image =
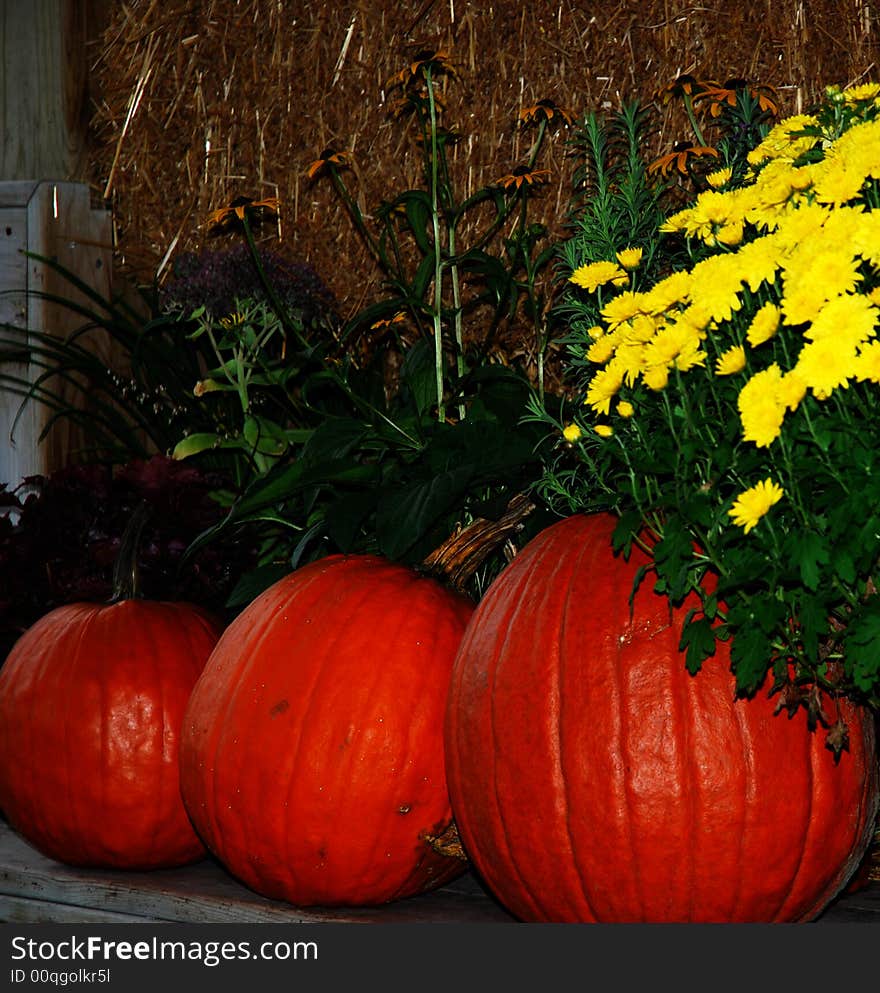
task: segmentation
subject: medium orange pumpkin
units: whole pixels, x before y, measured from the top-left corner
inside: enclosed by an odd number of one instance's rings
[[[466,852],[498,900],[522,920],[568,922],[793,922],[813,919],[843,887],[868,845],[879,799],[873,720],[852,704],[840,702],[851,742],[837,764],[821,733],[809,733],[804,713],[774,715],[775,701],[762,694],[748,700],[736,698],[726,643],[695,677],[688,674],[678,647],[681,620],[691,603],[674,612],[646,578],[629,607],[633,578],[648,558],[636,548],[628,562],[611,552],[612,516],[576,515],[549,527],[530,542],[487,590],[466,631],[454,666],[447,717],[447,771],[456,822]]]
[[[187,817],[179,791],[178,742],[183,713],[194,684],[220,634],[220,624],[199,607],[185,603],[124,599],[110,604],[75,603],[61,606],[44,615],[19,638],[0,670],[0,807],[14,829],[49,858],[75,865],[129,869],[171,867],[197,861],[207,854]]]
[[[473,604],[407,567],[370,555],[334,555],[299,568],[257,597],[226,629],[194,690],[185,716],[181,750],[181,787],[185,805],[207,846],[232,874],[259,893],[299,905],[376,905],[434,888],[463,872],[464,862],[435,852],[426,838],[440,835],[452,822],[443,756],[443,718],[452,662]]]

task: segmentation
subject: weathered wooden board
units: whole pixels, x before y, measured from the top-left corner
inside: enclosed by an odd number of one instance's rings
[[[0,921],[105,922],[121,919],[144,921],[215,923],[296,923],[331,922],[364,923],[430,923],[509,922],[513,919],[500,908],[470,875],[434,892],[382,907],[328,909],[298,908],[262,897],[235,881],[212,859],[183,868],[140,873],[86,870],[65,866],[44,857],[4,824],[0,824]]]
[[[76,310],[49,301],[43,294],[53,295],[95,309],[95,304],[73,287],[72,283],[29,253],[53,259],[103,299],[109,299],[111,283],[111,216],[103,207],[94,208],[89,188],[85,184],[55,181],[0,181],[0,322],[31,332],[48,332],[62,339],[88,322]],[[38,441],[52,411],[42,403],[28,403],[18,417],[22,397],[0,387],[0,482],[15,487],[26,475],[49,472],[68,463],[83,439],[69,420],[57,423],[44,443]],[[82,341],[107,365],[114,365],[110,338],[104,330],[92,330]],[[21,362],[4,364],[3,372],[31,383],[44,370],[24,353]],[[81,410],[89,394],[64,383],[54,385],[66,403]],[[21,345],[27,348],[30,343],[27,335],[21,334]]]
[[[0,821],[0,921],[22,923],[242,923],[511,923],[515,920],[489,896],[475,877],[470,873],[439,890],[378,908],[299,908],[263,897],[238,883],[215,861],[209,859],[188,867],[140,873],[85,870],[62,865],[42,856]],[[880,923],[880,883],[872,883],[867,889],[839,898],[816,923]]]

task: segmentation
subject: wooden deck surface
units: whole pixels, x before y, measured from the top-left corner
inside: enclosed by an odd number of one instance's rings
[[[209,859],[185,868],[138,873],[72,868],[45,858],[0,821],[0,921],[19,923],[322,923],[511,923],[515,920],[494,901],[471,872],[437,891],[377,908],[303,909],[262,897],[235,881],[218,863]],[[880,923],[880,883],[873,882],[864,890],[838,898],[815,923]]]

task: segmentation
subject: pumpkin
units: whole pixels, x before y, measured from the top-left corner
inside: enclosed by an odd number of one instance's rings
[[[612,515],[573,515],[541,531],[494,581],[474,611],[453,667],[446,727],[447,774],[457,827],[465,852],[496,898],[520,920],[552,922],[792,922],[812,920],[842,888],[868,846],[879,797],[873,721],[851,702],[838,701],[851,736],[837,763],[821,732],[809,731],[805,712],[775,714],[775,701],[764,691],[749,699],[737,696],[726,642],[694,677],[687,672],[679,644],[681,620],[694,601],[673,610],[646,578],[629,604],[635,576],[650,559],[635,547],[628,561],[612,553]]]
[[[12,827],[41,852],[58,861],[74,865],[135,870],[177,866],[204,858],[207,853],[187,817],[179,789],[178,743],[184,710],[194,685],[220,633],[220,624],[200,608],[186,603],[123,599],[109,604],[73,603],[57,607],[35,622],[16,642],[0,671],[0,806]]]
[[[233,876],[263,895],[302,906],[382,904],[433,888],[464,872],[463,859],[444,855],[428,842],[448,829],[452,818],[445,776],[443,722],[452,661],[474,604],[429,577],[376,555],[332,555],[301,567],[268,588],[244,609],[221,637],[193,691],[185,717],[181,748],[181,790],[192,820],[209,849]]]

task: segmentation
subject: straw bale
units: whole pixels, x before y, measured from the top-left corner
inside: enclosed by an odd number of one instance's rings
[[[757,0],[744,4],[666,0],[604,4],[557,0],[422,0],[394,5],[381,0],[339,0],[331,4],[286,0],[131,0],[114,5],[94,51],[92,74],[96,99],[91,181],[114,207],[118,265],[143,281],[166,278],[175,253],[207,246],[207,213],[239,196],[278,196],[284,206],[275,228],[260,235],[289,258],[312,263],[337,296],[346,317],[382,294],[381,278],[327,180],[308,180],[306,170],[321,150],[330,145],[353,152],[358,201],[368,215],[384,198],[420,183],[418,150],[406,125],[389,115],[388,79],[405,64],[413,44],[447,50],[459,69],[459,79],[445,81],[443,121],[465,135],[452,152],[452,180],[467,193],[498,178],[526,159],[530,136],[516,126],[520,110],[546,97],[577,112],[616,109],[625,98],[651,102],[657,89],[684,73],[720,80],[737,76],[778,89],[784,114],[799,111],[818,99],[826,84],[865,81],[877,72],[878,7],[863,0]],[[574,164],[561,134],[546,144],[540,163],[553,177],[534,209],[534,219],[561,233]],[[653,155],[690,136],[680,107],[655,103],[658,121],[649,139]]]

